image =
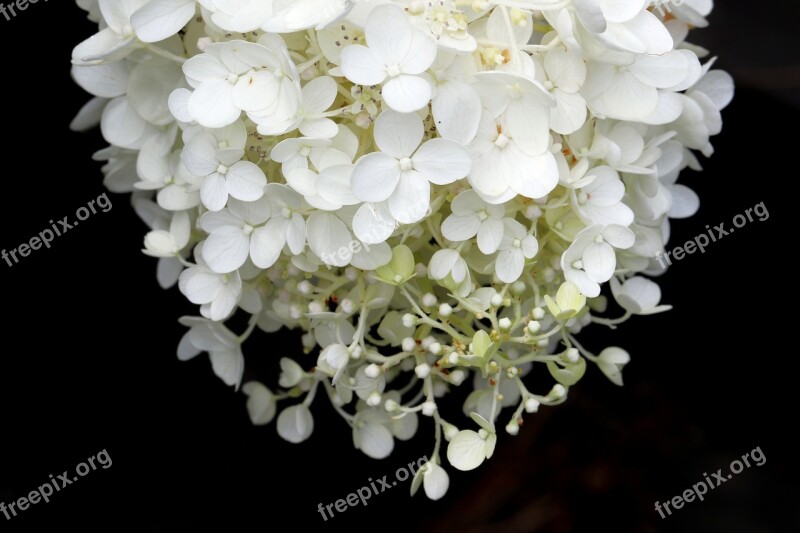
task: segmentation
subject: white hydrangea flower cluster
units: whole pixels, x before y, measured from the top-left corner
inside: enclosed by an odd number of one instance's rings
[[[165,288],[176,284],[202,315],[180,319],[189,328],[177,351],[181,360],[208,352],[215,372],[227,384],[240,387],[244,366],[242,346],[255,329],[301,328],[305,358],[280,358],[279,390],[251,381],[242,385],[253,424],[268,424],[278,412],[277,430],[286,441],[302,442],[313,433],[311,403],[321,389],[352,430],[354,446],[375,459],[390,455],[395,439],[408,440],[416,433],[419,415],[432,418],[435,441],[431,461],[414,480],[433,500],[442,497],[450,483],[441,458],[444,438],[449,465],[468,471],[492,456],[502,409],[509,408],[504,430],[516,435],[525,413],[562,402],[591,362],[618,386],[629,354],[614,346],[593,355],[574,336],[591,322],[614,326],[631,316],[663,312],[658,284],[640,275],[658,272],[654,259],[669,237],[669,219],[691,216],[699,205],[695,193],[675,181],[683,168],[701,169],[693,150],[711,155],[710,137],[721,130],[720,110],[733,98],[732,78],[698,59],[707,52],[684,41],[690,28],[706,25],[711,0],[688,0],[665,18],[644,0],[78,0],[101,29],[73,50],[73,78],[94,97],[72,123],[77,130],[99,124],[110,147],[97,154],[112,192],[132,192],[137,213],[150,225],[144,252],[159,259],[158,280]],[[437,400],[460,386],[473,388],[464,405],[465,420],[439,411]],[[534,368],[547,368],[556,384],[546,391],[530,391],[523,380]],[[601,287],[606,281],[625,315],[609,320]],[[249,316],[249,327],[238,335],[225,325],[234,314]]]

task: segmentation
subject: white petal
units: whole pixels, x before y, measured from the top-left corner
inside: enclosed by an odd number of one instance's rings
[[[310,248],[324,262],[333,266],[344,266],[349,263],[353,252],[350,246],[353,240],[352,235],[345,224],[333,214],[319,212],[311,215],[307,221],[307,235]]]
[[[421,77],[413,75],[402,74],[387,81],[383,86],[382,94],[385,104],[394,110],[403,113],[411,113],[422,109],[428,105],[432,95],[432,91],[430,83],[425,79]]]
[[[138,38],[144,42],[153,43],[164,40],[178,33],[194,16],[197,3],[193,0],[153,0],[134,13],[130,20],[136,32]]]
[[[477,234],[478,238],[478,246],[482,254],[489,255],[495,252],[499,247],[504,234],[504,224],[502,220],[490,218],[481,223],[480,228]]]
[[[481,102],[476,92],[468,84],[457,82],[439,83],[432,104],[432,111],[437,130],[443,138],[450,139],[465,146],[469,144],[476,135],[481,116]]]
[[[440,466],[432,462],[428,462],[424,467],[426,470],[423,476],[423,484],[425,493],[428,498],[434,501],[441,499],[446,493],[449,487],[449,477],[446,471]]]
[[[277,429],[278,433],[281,437],[289,442],[296,444],[304,441],[312,434],[314,427],[314,422],[310,410],[304,404],[299,404],[284,409],[279,416],[277,422]]]
[[[264,187],[267,183],[266,177],[259,167],[253,163],[248,161],[239,161],[229,168],[226,176],[228,192],[234,198],[244,201],[255,201],[262,197],[264,192]]]
[[[458,242],[467,240],[475,236],[481,227],[481,221],[476,215],[458,215],[452,214],[445,219],[441,227],[443,236],[451,241]],[[499,228],[502,234],[502,222]]]
[[[217,376],[227,385],[238,387],[243,374],[244,364],[244,358],[238,346],[235,350],[231,348],[220,350],[216,350],[208,353],[212,364],[212,368]]]
[[[414,35],[411,23],[402,9],[396,5],[389,4],[376,6],[368,16],[365,32],[368,45],[383,61],[385,65],[398,65],[410,52]]]
[[[202,249],[203,258],[213,271],[219,273],[228,273],[234,271],[243,265],[249,254],[249,239],[240,228],[225,227],[217,230],[208,237]]]
[[[356,446],[369,457],[376,459],[384,459],[390,455],[394,447],[394,440],[392,434],[386,426],[377,424],[371,424],[369,423],[358,429],[354,429],[354,442]]]
[[[285,230],[287,223],[286,219],[280,218],[272,218],[265,226],[257,228],[251,235],[249,250],[250,257],[255,265],[260,268],[269,268],[277,261],[284,246],[286,241],[285,236]]]
[[[449,462],[458,470],[467,471],[477,468],[486,458],[486,442],[477,432],[470,430],[462,430],[450,441],[447,451],[447,457]]]
[[[409,224],[417,222],[426,216],[430,203],[430,183],[422,174],[413,171],[403,172],[396,189],[388,200],[389,209],[393,217],[400,223]]]
[[[388,109],[376,119],[374,135],[376,144],[380,150],[398,160],[407,157],[411,157],[419,146],[424,136],[424,124],[418,115],[410,113],[399,113]]]
[[[401,175],[399,163],[393,156],[380,152],[374,152],[362,157],[356,164],[351,177],[351,185],[353,193],[359,200],[371,202],[378,202],[388,199],[396,189]]]
[[[365,203],[359,208],[354,217],[352,225],[355,234],[360,241],[367,244],[371,244],[382,243],[388,239],[396,228],[397,224],[389,211],[385,202],[375,204],[369,203]]]
[[[612,247],[605,243],[596,243],[592,242],[584,251],[582,257],[584,269],[591,280],[600,283],[608,281],[613,274],[616,266],[616,257]]]
[[[519,248],[510,248],[499,253],[495,265],[495,269],[498,279],[505,283],[512,283],[519,279],[523,271],[524,267],[525,258],[522,252]]]
[[[248,397],[247,404],[247,408],[251,421],[255,425],[264,425],[269,423],[274,417],[276,413],[276,404],[274,396],[270,390],[261,383],[255,381],[246,383],[242,386],[242,390]]]
[[[216,172],[206,177],[201,186],[200,192],[201,200],[206,207],[212,211],[219,211],[224,207],[228,199],[228,188],[225,178]]]
[[[201,125],[208,128],[220,128],[233,123],[239,118],[241,111],[233,104],[233,93],[234,87],[226,80],[205,82],[195,90],[189,100],[188,113]]]
[[[368,86],[380,84],[386,79],[386,68],[384,64],[375,54],[371,49],[361,45],[352,45],[342,49],[341,60],[341,69],[346,78],[356,84]]]
[[[414,155],[412,159],[415,169],[423,175],[431,182],[438,185],[446,185],[467,176],[471,168],[471,159],[468,151],[456,142],[444,139],[432,139],[421,146]]]

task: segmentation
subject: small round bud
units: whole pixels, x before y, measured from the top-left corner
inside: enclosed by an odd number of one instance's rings
[[[570,348],[568,349],[567,349],[564,355],[567,360],[571,363],[577,363],[580,358],[580,352],[575,348]]]
[[[527,207],[525,213],[525,217],[531,220],[539,219],[542,215],[542,209],[535,205],[531,205]]]
[[[452,307],[448,304],[446,303],[442,303],[439,307],[439,316],[443,318],[447,318],[451,315],[453,311]]]
[[[506,373],[508,378],[512,379],[519,375],[519,370],[517,367],[513,366],[507,369]]]
[[[381,372],[381,368],[376,364],[372,363],[365,368],[365,374],[369,379],[375,379],[379,377]]]
[[[422,404],[422,414],[426,416],[433,416],[433,415],[437,409],[437,404],[432,401],[427,401]]]
[[[516,296],[521,296],[526,291],[526,286],[524,282],[518,280],[511,285],[511,293]]]
[[[363,348],[359,345],[355,345],[352,349],[348,350],[350,351],[350,358],[354,360],[358,359],[362,356],[363,352]]]
[[[419,278],[423,278],[427,277],[427,267],[421,263],[417,263],[414,268],[415,272],[415,273]]]
[[[457,369],[449,374],[449,378],[450,382],[457,386],[461,385],[467,377],[467,373],[461,369]]]
[[[503,297],[498,293],[496,293],[491,296],[490,301],[490,305],[493,307],[498,308],[502,306],[503,304]]]
[[[525,402],[524,408],[527,413],[533,413],[538,411],[540,403],[537,399],[533,398],[528,398]]]
[[[529,333],[533,335],[537,334],[540,330],[541,328],[541,324],[539,321],[535,320],[530,320],[527,325],[526,328]]]
[[[319,313],[323,312],[324,308],[322,302],[316,301],[317,300],[310,302],[308,305],[308,309],[310,313]]]
[[[437,355],[441,354],[442,352],[442,345],[437,342],[433,342],[428,348],[428,349],[432,354]]]
[[[313,287],[311,283],[307,280],[304,280],[297,284],[297,289],[300,293],[305,295],[309,294],[313,291]]]
[[[563,398],[566,393],[566,390],[563,385],[559,384],[555,384],[548,395],[553,399],[559,399]]]
[[[515,436],[519,433],[519,426],[517,422],[516,421],[512,421],[507,424],[505,428],[506,432],[510,435]]]
[[[341,310],[347,314],[352,314],[356,309],[355,303],[351,299],[345,298],[340,302],[340,306]]]
[[[302,316],[302,312],[299,305],[295,304],[293,304],[289,306],[289,313],[290,317],[294,320],[298,320]],[[309,310],[311,310],[311,306],[309,304]]]
[[[451,365],[456,365],[458,362],[458,354],[454,352],[448,356],[447,362]]]
[[[545,317],[545,313],[544,309],[540,307],[535,307],[531,312],[531,316],[536,320],[540,320],[544,318]]]
[[[549,340],[547,339],[541,339],[536,343],[538,347],[542,348],[546,348],[549,344]]]
[[[458,428],[450,423],[444,422],[443,425],[444,434],[445,438],[448,442],[452,440],[459,432]]]
[[[405,313],[402,318],[402,322],[403,326],[408,328],[416,326],[418,320],[416,316],[410,313]]]
[[[435,295],[431,293],[425,293],[422,297],[422,305],[425,307],[432,307],[437,304],[438,301]]]
[[[344,272],[346,278],[350,281],[355,281],[358,277],[358,272],[355,268],[351,267],[347,267]]]
[[[507,317],[504,317],[499,320],[498,324],[501,330],[505,331],[509,331],[512,327],[512,323],[511,319]]]
[[[419,379],[423,379],[427,378],[430,374],[431,368],[427,363],[423,363],[415,366],[415,373]]]
[[[413,352],[416,348],[416,342],[412,337],[407,337],[402,340],[401,346],[404,352]]]
[[[432,336],[427,336],[421,340],[421,344],[420,344],[422,348],[427,350],[432,344],[436,342],[436,339]]]
[[[384,404],[384,408],[387,412],[391,413],[395,412],[399,410],[400,406],[395,400],[391,399],[387,399],[385,403]]]
[[[381,393],[377,391],[374,391],[367,397],[366,404],[372,407],[376,407],[381,404],[382,397]]]

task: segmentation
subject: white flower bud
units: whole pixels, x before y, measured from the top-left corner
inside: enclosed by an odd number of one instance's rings
[[[510,435],[515,436],[519,433],[519,424],[515,421],[511,421],[505,427],[506,432]]]
[[[357,280],[358,276],[358,272],[355,268],[351,267],[347,267],[344,272],[345,277],[350,281],[354,281]]]
[[[511,293],[516,296],[521,296],[526,291],[526,286],[524,282],[518,280],[511,285]]]
[[[461,385],[467,377],[467,373],[461,369],[457,369],[449,374],[449,378],[452,383],[457,386]]]
[[[360,345],[356,345],[351,349],[349,350],[350,354],[350,359],[355,360],[359,359],[363,353],[363,349]]]
[[[533,413],[538,411],[540,403],[537,399],[533,398],[528,398],[525,402],[524,406],[526,413]]]
[[[437,355],[441,354],[442,352],[442,345],[437,342],[433,342],[428,348],[428,349],[432,354]]]
[[[388,398],[384,404],[384,408],[387,412],[392,413],[397,411],[400,409],[400,405],[394,400]]]
[[[443,424],[443,428],[445,439],[449,442],[459,433],[459,429],[455,426],[449,423],[445,422]]]
[[[544,348],[548,347],[549,343],[549,340],[547,339],[541,339],[536,343],[538,347],[543,348]]]
[[[436,297],[436,296],[431,293],[425,293],[422,297],[422,305],[425,307],[433,307],[438,301]]]
[[[439,306],[439,316],[443,318],[447,318],[452,314],[453,310],[451,306],[446,303],[444,303]]]
[[[433,416],[433,415],[437,409],[437,404],[432,401],[427,401],[422,404],[422,414],[426,416]]]
[[[370,378],[374,379],[378,378],[381,372],[381,367],[376,364],[372,363],[365,368],[365,375]]]
[[[499,320],[498,324],[501,330],[505,331],[509,331],[512,327],[512,323],[511,319],[507,317],[504,317]]]
[[[308,309],[310,313],[319,313],[323,312],[324,308],[322,302],[316,301],[317,300],[310,302],[308,305]]]
[[[577,363],[580,358],[580,352],[575,348],[569,348],[565,353],[564,355],[567,360],[571,363]]]
[[[427,378],[430,374],[431,368],[427,363],[423,363],[415,366],[415,373],[419,379],[423,379]]]
[[[297,284],[297,289],[300,293],[305,295],[309,294],[313,291],[313,287],[311,283],[307,280],[304,280]]]
[[[526,328],[529,333],[533,335],[537,334],[540,330],[541,328],[541,324],[540,322],[535,320],[530,320],[527,325]]]
[[[414,339],[410,337],[407,337],[402,340],[401,346],[403,351],[407,352],[411,352],[415,351],[417,345]]]
[[[367,397],[366,404],[372,407],[376,407],[381,404],[382,398],[381,392],[374,391]]]
[[[454,365],[458,364],[458,354],[454,352],[449,355],[447,360],[450,365]]]
[[[421,346],[422,348],[427,350],[432,344],[436,342],[436,339],[432,336],[427,336],[421,340]]]
[[[410,313],[405,313],[402,318],[402,323],[404,327],[409,328],[416,326],[418,320],[416,316]]]
[[[540,307],[535,307],[531,312],[531,316],[536,320],[540,320],[544,318],[545,317],[545,313],[544,309]]]
[[[490,305],[493,307],[498,308],[502,306],[503,304],[503,299],[502,295],[496,292],[491,296],[490,301]]]
[[[343,312],[347,314],[352,314],[356,309],[355,303],[351,300],[345,297],[340,303],[340,307]]]

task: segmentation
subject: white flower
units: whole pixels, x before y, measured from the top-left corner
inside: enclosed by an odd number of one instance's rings
[[[304,441],[308,439],[313,431],[314,427],[314,422],[313,417],[308,407],[303,404],[300,404],[288,407],[282,411],[278,417],[277,424],[277,430],[279,435],[286,441],[296,444]]]
[[[658,305],[661,298],[661,291],[659,286],[654,282],[646,278],[635,276],[626,280],[624,283],[620,284],[616,277],[611,278],[610,283],[614,297],[618,304],[629,313],[640,315],[647,315],[654,314],[670,310],[673,307],[669,305]]]
[[[436,55],[436,46],[433,40],[419,30],[415,29],[401,8],[395,5],[381,5],[373,9],[368,18],[365,29],[368,47],[361,45],[350,45],[341,52],[341,70],[350,81],[362,85],[372,85],[383,84],[382,96],[384,101],[390,108],[400,112],[410,112],[420,110],[428,104],[432,93],[430,83],[421,75],[432,65]]]
[[[202,257],[202,243],[195,248],[196,266],[188,268],[182,273],[179,279],[179,287],[181,291],[192,303],[201,305],[200,311],[203,316],[215,321],[220,321],[225,319],[233,312],[242,293],[242,281],[238,271],[229,273],[219,274],[211,270],[205,263]]]
[[[622,376],[622,369],[630,360],[630,356],[627,351],[617,347],[610,347],[605,349],[596,357],[595,362],[603,373],[615,384],[619,386],[623,385]]]
[[[600,284],[609,280],[615,271],[616,259],[614,248],[623,249],[630,248],[634,244],[635,236],[629,229],[622,226],[612,224],[607,226],[599,225],[590,226],[579,233],[574,241],[561,257],[561,264],[565,278],[576,285],[583,294],[588,297],[597,297],[600,292]]]
[[[488,112],[484,111],[475,140],[469,145],[473,163],[468,179],[473,188],[489,203],[501,204],[518,195],[530,198],[543,198],[557,186],[559,174],[555,158],[550,151],[537,152],[529,150],[531,143],[523,138],[520,142],[511,136],[505,115],[500,119],[494,119]]]
[[[183,161],[187,170],[196,176],[203,178],[200,188],[200,197],[204,205],[211,211],[219,211],[224,207],[230,196],[237,200],[249,202],[262,198],[267,180],[260,168],[250,161],[243,161],[244,150],[236,146],[221,142],[212,132],[205,131],[195,136],[184,148]]]
[[[459,194],[453,201],[451,205],[452,214],[445,219],[442,225],[442,234],[448,239],[455,242],[468,240],[476,236],[479,249],[486,255],[496,252],[504,235],[503,219],[505,210],[502,206],[489,204],[484,201],[472,190],[467,190]]]
[[[122,2],[118,0],[99,0],[99,8],[104,21],[107,26],[75,47],[72,54],[72,62],[78,65],[87,65],[120,60],[133,51],[139,45],[131,19],[135,12],[147,4],[149,0],[129,0]]]
[[[266,425],[273,419],[276,413],[276,403],[273,392],[259,382],[252,381],[246,383],[242,386],[242,390],[248,397],[247,408],[251,421],[254,425]]]
[[[538,242],[534,236],[527,233],[526,228],[518,222],[506,217],[503,221],[504,230],[503,237],[498,248],[499,252],[495,264],[495,272],[498,278],[505,283],[511,283],[519,279],[523,271],[525,260],[533,258],[538,251]]]
[[[606,166],[599,166],[588,171],[593,178],[588,184],[575,191],[573,198],[576,211],[583,221],[589,225],[602,224],[614,224],[627,227],[633,222],[634,215],[631,209],[622,202],[625,191],[625,187],[618,175],[614,170]]]
[[[463,471],[467,471],[475,469],[486,459],[490,458],[493,453],[496,443],[497,438],[495,433],[481,429],[479,433],[472,430],[461,430],[450,442],[447,449],[447,457],[449,462],[457,469]]]
[[[227,207],[217,212],[207,212],[199,220],[200,227],[210,234],[202,247],[202,257],[212,271],[222,274],[234,272],[250,257],[255,265],[265,268],[274,264],[280,254],[283,244],[276,245],[273,234],[276,230],[275,226],[283,225],[282,219],[276,218],[270,219],[271,207],[266,197],[254,202],[248,203],[230,200]]]
[[[191,328],[182,338],[178,347],[178,358],[183,361],[189,360],[202,352],[208,352],[215,374],[228,385],[238,388],[242,378],[244,366],[244,360],[239,339],[223,325],[203,318],[184,317],[180,319],[180,324]]]
[[[403,114],[388,110],[379,116],[376,122],[374,135],[376,144],[381,151],[368,154],[357,161],[351,180],[354,195],[362,201],[371,202],[388,201],[388,208],[393,218],[404,224],[414,223],[424,218],[430,204],[430,183],[446,185],[466,176],[470,168],[469,154],[460,144],[444,139],[431,139],[420,146],[424,133],[422,121],[415,114]]]

